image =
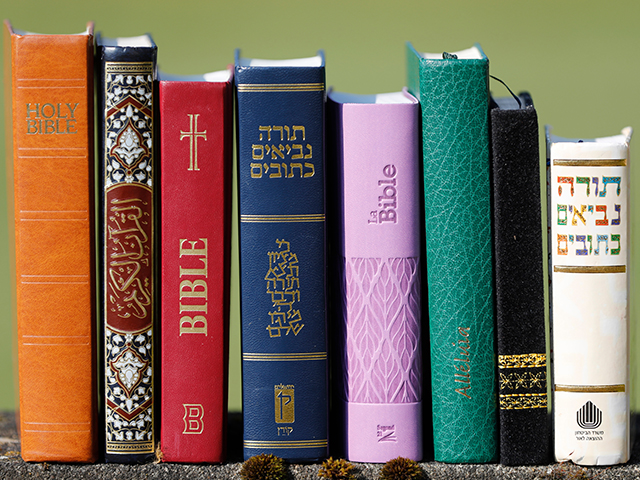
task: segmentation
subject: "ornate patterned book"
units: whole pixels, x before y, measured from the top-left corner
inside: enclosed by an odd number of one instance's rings
[[[306,59],[275,61],[242,58],[236,51],[235,78],[237,87],[240,272],[241,294],[244,435],[244,458],[263,453],[271,453],[291,461],[315,460],[326,456],[328,447],[327,422],[327,356],[325,294],[324,122],[325,82],[324,58],[322,54]]]
[[[159,89],[160,145],[161,244],[160,268],[161,272],[160,301],[161,334],[160,443],[163,461],[172,462],[212,463],[224,461],[226,446],[228,355],[231,160],[233,123],[232,69],[196,77],[160,75]]]
[[[333,359],[337,364],[336,392],[334,400],[346,447],[343,454],[350,461],[383,463],[400,456],[418,461],[422,459],[422,383],[420,274],[419,103],[405,91],[378,95],[353,95],[329,92],[328,113],[332,125],[327,170],[331,174],[326,190],[331,192],[336,208],[332,208],[331,239],[334,286],[332,299],[337,314],[331,324],[336,330]]]
[[[629,144],[632,132],[630,127],[623,129],[621,135],[594,139],[566,139],[554,136],[547,126],[547,151],[550,170],[549,179],[550,266],[552,307],[551,313],[553,364],[553,404],[555,457],[557,461],[570,461],[582,465],[611,465],[628,461],[630,455],[629,334],[629,209]]]
[[[541,220],[540,165],[537,114],[529,94],[522,93],[517,97],[496,98],[491,104],[491,142],[493,185],[493,204],[496,302],[496,331],[498,355],[500,462],[506,465],[548,464],[549,458],[549,421],[547,411],[547,377],[543,256]]]
[[[156,157],[154,141],[154,82],[156,74],[156,47],[149,35],[128,38],[98,38],[98,135],[99,143],[100,233],[101,321],[104,331],[102,356],[104,380],[105,461],[110,462],[143,462],[154,458],[155,444],[154,380],[155,354],[154,338],[155,312],[155,263],[154,192]]]
[[[419,53],[407,43],[408,88],[420,101],[422,112],[422,126],[425,216],[433,410],[434,446],[435,460],[456,463],[477,463],[494,461],[497,456],[497,428],[493,292],[493,263],[490,198],[491,194],[488,119],[488,60],[478,45],[464,51],[438,54]]]
[[[5,102],[8,151],[14,153],[7,156],[7,183],[9,208],[15,211],[14,221],[9,221],[12,278],[17,319],[19,375],[21,454],[25,461],[94,462],[97,457],[95,294],[94,254],[93,125],[93,24],[88,25],[86,31],[76,35],[40,35],[13,29],[9,22],[5,21]]]

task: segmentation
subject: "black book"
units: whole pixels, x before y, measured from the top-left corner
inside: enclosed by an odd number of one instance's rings
[[[498,358],[500,463],[507,465],[546,464],[549,459],[549,421],[547,413],[547,375],[541,210],[538,122],[536,111],[528,94],[522,93],[517,97],[498,98],[491,102],[491,149],[492,155],[496,305],[496,323]]]

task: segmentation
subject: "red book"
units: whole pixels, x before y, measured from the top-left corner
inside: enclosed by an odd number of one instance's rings
[[[161,296],[161,447],[164,462],[222,462],[225,456],[227,403],[231,169],[232,141],[232,72],[228,70],[205,75],[198,78],[160,76],[159,97],[161,143]]]

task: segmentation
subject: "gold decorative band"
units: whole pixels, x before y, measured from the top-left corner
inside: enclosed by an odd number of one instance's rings
[[[554,165],[563,166],[583,166],[604,167],[627,166],[627,159],[573,159],[572,160],[566,159],[554,159],[553,162]]]
[[[240,220],[243,223],[289,223],[312,222],[325,222],[325,214],[302,214],[300,215],[241,215]]]
[[[272,448],[276,449],[281,448],[310,448],[327,447],[328,443],[327,439],[319,439],[317,440],[285,441],[259,441],[245,440],[243,444],[245,448]]]
[[[546,367],[546,354],[536,353],[532,353],[528,354],[508,355],[498,355],[498,364],[499,368],[539,368]]]
[[[546,369],[539,371],[524,371],[519,368],[514,371],[502,373],[502,370],[499,374],[500,391],[516,390],[520,389],[525,390],[533,390],[539,392],[547,390],[547,386]]]
[[[547,393],[542,393],[538,394],[500,394],[500,409],[505,410],[515,410],[541,408],[547,408]]]
[[[626,265],[599,266],[567,266],[555,265],[554,268],[554,272],[569,273],[626,273]]]
[[[137,63],[129,62],[105,62],[105,73],[135,73],[142,74],[146,73],[151,74],[153,71],[153,66],[152,62],[141,62]]]
[[[616,393],[625,392],[626,388],[624,384],[608,385],[596,385],[592,386],[586,385],[562,385],[556,384],[553,389],[558,392],[590,393]]]
[[[274,354],[264,353],[242,353],[242,359],[248,361],[299,361],[322,360],[327,360],[327,352],[312,352],[310,353],[292,353],[288,354],[278,353]]]
[[[143,453],[153,453],[155,450],[152,442],[138,443],[130,443],[110,442],[106,442],[106,453],[111,454]]]
[[[237,85],[238,92],[290,92],[294,91],[301,92],[321,92],[325,90],[325,83],[307,83],[305,84],[241,84]]]

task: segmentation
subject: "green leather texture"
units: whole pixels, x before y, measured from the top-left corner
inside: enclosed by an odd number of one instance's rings
[[[488,61],[482,53],[483,59],[425,59],[407,43],[408,88],[420,101],[422,113],[425,214],[429,318],[430,332],[434,446],[435,461],[458,463],[480,463],[497,459],[497,432],[491,218],[490,201],[490,170],[488,116]]]

